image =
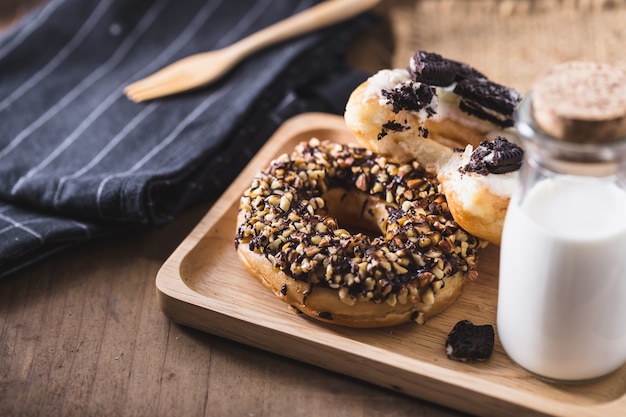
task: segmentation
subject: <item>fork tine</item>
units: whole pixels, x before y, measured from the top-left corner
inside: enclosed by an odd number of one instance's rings
[[[206,67],[211,61],[211,53],[200,53],[182,59],[167,66],[147,77],[139,80],[129,85],[123,91],[132,101],[139,102],[161,97],[189,90],[200,86],[209,80],[215,78],[211,72],[204,71],[200,71],[199,68]],[[214,65],[210,67],[214,74],[221,69],[219,65]],[[222,62],[223,70],[227,69],[229,64]]]
[[[154,74],[147,78],[140,80],[125,87],[124,92],[130,99],[136,102],[140,102],[155,98],[161,95],[166,95],[180,91],[181,86],[185,85],[185,74],[179,71],[162,71]]]

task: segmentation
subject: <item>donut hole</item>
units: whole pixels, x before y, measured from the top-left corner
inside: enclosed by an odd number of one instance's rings
[[[379,201],[375,201],[372,197],[365,193],[357,190],[349,190],[341,188],[334,188],[329,190],[323,195],[329,215],[336,219],[339,227],[345,229],[352,234],[362,233],[372,238],[378,237],[385,232],[388,219],[388,215],[384,204]]]

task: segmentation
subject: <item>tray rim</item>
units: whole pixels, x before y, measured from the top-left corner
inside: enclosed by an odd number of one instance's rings
[[[179,269],[186,255],[191,252],[207,233],[231,208],[233,201],[225,200],[223,196],[242,191],[256,171],[260,161],[267,161],[275,152],[270,145],[278,138],[289,138],[310,130],[341,130],[348,134],[342,117],[324,113],[304,113],[291,118],[282,125],[254,157],[235,180],[172,253],[158,271],[155,282],[158,302],[163,312],[175,322],[303,362],[363,380],[402,393],[476,415],[501,416],[569,416],[573,413],[581,417],[618,416],[626,407],[626,395],[591,407],[575,404],[564,404],[559,400],[542,397],[533,392],[517,390],[480,378],[479,373],[458,371],[370,346],[384,353],[375,359],[355,352],[347,352],[349,358],[345,365],[367,361],[384,377],[377,381],[369,379],[349,366],[328,366],[318,358],[303,359],[289,351],[277,349],[274,343],[264,342],[265,338],[251,338],[232,334],[228,329],[233,325],[244,326],[247,331],[265,334],[271,333],[273,337],[298,346],[303,346],[312,341],[311,335],[296,335],[276,324],[268,325],[246,310],[237,309],[218,299],[211,299],[195,291],[183,282]],[[331,338],[327,340],[314,340],[327,354],[336,351],[335,340]],[[409,361],[412,366],[419,365],[420,373],[411,373],[397,364]],[[206,324],[200,325],[195,321],[186,319],[188,314],[203,316]],[[403,380],[399,383],[389,378],[390,369]],[[455,391],[452,397],[449,392],[450,388]],[[428,376],[430,371],[434,374],[439,377]]]

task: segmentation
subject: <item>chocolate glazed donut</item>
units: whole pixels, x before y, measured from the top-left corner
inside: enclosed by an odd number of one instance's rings
[[[420,323],[443,310],[459,296],[468,281],[476,277],[476,253],[482,242],[458,226],[451,215],[437,179],[414,162],[405,164],[392,163],[368,150],[314,139],[299,145],[291,155],[282,155],[256,176],[241,198],[235,242],[240,260],[258,280],[282,300],[306,315],[325,322],[354,327],[382,327],[413,321]]]

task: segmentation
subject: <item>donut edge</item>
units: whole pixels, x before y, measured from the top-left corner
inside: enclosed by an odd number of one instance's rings
[[[423,301],[392,306],[386,303],[376,303],[369,301],[358,302],[352,306],[346,304],[340,300],[337,290],[321,287],[315,287],[303,281],[298,281],[272,265],[271,261],[261,254],[251,251],[247,245],[243,243],[236,248],[239,259],[249,273],[264,287],[269,290],[283,302],[309,317],[321,322],[355,328],[368,328],[389,327],[411,322],[415,322],[414,318],[416,314],[420,314],[420,322],[424,322],[446,309],[458,299],[471,279],[460,271],[444,279],[445,285],[434,293],[433,302],[429,303]]]

